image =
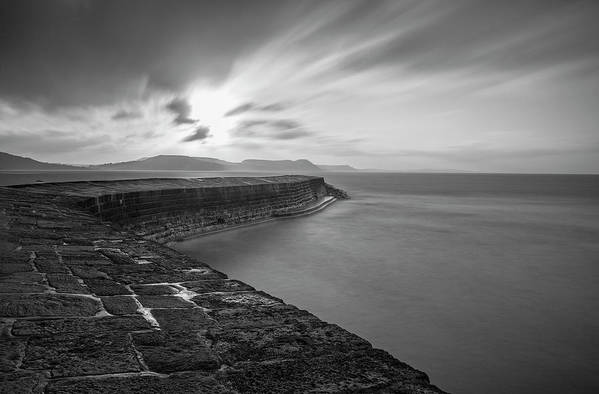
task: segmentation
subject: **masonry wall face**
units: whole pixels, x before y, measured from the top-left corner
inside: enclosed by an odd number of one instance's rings
[[[269,219],[276,211],[298,208],[310,204],[327,195],[327,190],[323,178],[313,178],[292,182],[197,188],[185,188],[141,191],[109,194],[86,199],[81,204],[105,220],[115,223],[142,236],[162,242],[174,241],[202,233]]]

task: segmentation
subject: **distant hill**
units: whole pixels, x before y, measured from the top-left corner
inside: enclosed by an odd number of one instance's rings
[[[267,160],[247,159],[238,164],[236,169],[244,171],[309,171],[313,172],[322,170],[320,168],[309,161],[305,159],[295,160],[296,161],[288,160]]]
[[[83,170],[85,167],[74,166],[42,162],[29,158],[14,155],[2,152],[0,152],[0,170]]]
[[[324,165],[318,166],[306,159],[292,160],[270,160],[250,159],[237,163],[209,157],[194,157],[179,155],[161,155],[150,157],[144,157],[137,160],[86,166],[75,166],[40,162],[32,159],[0,152],[0,169],[5,170],[74,170],[78,169],[105,170],[146,170],[157,171],[168,170],[191,171],[239,171],[282,172],[293,173],[304,172],[311,173],[323,171],[360,171],[348,165]]]
[[[223,164],[210,160],[185,156],[173,155],[161,155],[132,161],[104,164],[90,167],[99,170],[155,170],[153,171],[168,170],[195,171],[222,171],[228,169]]]
[[[337,172],[343,172],[358,171],[357,169],[348,165],[326,165],[318,164],[317,166],[324,171]]]

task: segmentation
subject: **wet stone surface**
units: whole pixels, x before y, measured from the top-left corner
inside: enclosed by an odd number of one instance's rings
[[[141,295],[136,298],[141,302],[144,307],[151,308],[193,308],[194,304],[183,299],[179,297],[168,295]]]
[[[74,295],[52,294],[0,294],[0,317],[25,317],[48,316],[94,316],[101,308],[98,301],[87,297]]]
[[[226,393],[347,392],[441,393],[439,389],[430,385],[425,374],[404,364],[355,335],[239,281],[234,280],[206,265],[165,246],[103,222],[81,207],[81,197],[68,195],[69,184],[55,184],[38,189],[0,188],[0,393]],[[147,194],[152,192],[151,182],[164,182],[158,179],[139,182]],[[176,180],[172,180],[167,198],[176,198]],[[90,191],[114,189],[89,183]],[[131,181],[127,187],[135,187],[137,181]],[[234,180],[222,183],[232,187]]]
[[[107,312],[113,315],[127,315],[135,313],[138,311],[138,305],[133,297],[129,296],[107,296],[105,297],[101,297],[102,302]]]
[[[179,371],[202,370],[213,370],[219,368],[219,362],[217,358],[210,349],[207,340],[198,333],[191,333],[178,331],[174,332],[161,330],[152,332],[133,334],[135,346],[142,355],[149,368],[153,371],[166,373]]]

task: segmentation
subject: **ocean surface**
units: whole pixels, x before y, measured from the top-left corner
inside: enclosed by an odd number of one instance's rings
[[[353,200],[337,202],[322,212],[310,216],[277,221],[181,242],[176,248],[205,261],[234,278],[240,279],[358,334],[411,365],[428,373],[432,382],[453,393],[599,393],[599,176],[432,174],[325,174],[327,181],[350,192]]]
[[[543,175],[324,173],[327,181],[351,193],[352,200],[340,201],[313,215],[271,222],[183,241],[175,247],[204,261],[233,278],[239,279],[357,334],[409,364],[428,373],[433,383],[452,393],[599,393],[599,176]],[[223,173],[149,172],[61,173],[0,172],[0,184],[65,180],[181,176],[223,176]]]

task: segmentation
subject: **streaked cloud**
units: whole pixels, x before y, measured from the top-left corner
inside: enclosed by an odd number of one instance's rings
[[[209,137],[210,130],[209,128],[204,126],[200,126],[193,131],[193,133],[182,139],[184,140],[181,141],[187,142],[198,141],[202,141]]]
[[[286,105],[279,103],[275,103],[264,105],[260,105],[251,102],[247,102],[236,107],[226,112],[224,116],[228,117],[243,114],[249,112],[278,112],[282,111],[286,109]]]
[[[142,113],[138,111],[130,111],[122,109],[113,114],[111,118],[111,119],[116,120],[125,120],[138,119],[143,117]]]
[[[192,108],[189,102],[184,98],[175,98],[166,104],[165,108],[177,116],[172,120],[176,124],[192,124],[196,122],[196,120],[190,118]]]

